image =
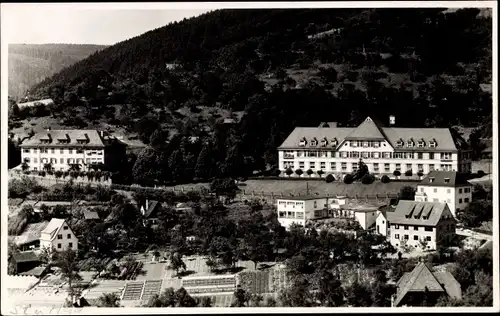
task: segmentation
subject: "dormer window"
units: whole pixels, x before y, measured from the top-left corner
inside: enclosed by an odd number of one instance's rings
[[[321,145],[322,147],[326,147],[328,143],[327,139],[326,138],[321,141]]]
[[[418,142],[417,147],[419,147],[420,148],[425,147],[425,142],[422,140]]]
[[[337,146],[337,139],[332,139],[331,142],[332,146]]]
[[[430,183],[433,183],[435,179],[434,177],[430,177],[429,180]]]
[[[317,146],[318,143],[316,139],[313,139],[310,143],[311,146]]]
[[[402,147],[403,146],[403,142],[404,141],[401,140],[397,141],[396,146],[398,147]]]
[[[433,140],[429,142],[429,147],[434,148],[435,148],[437,144],[436,144],[435,140]]]
[[[407,141],[406,143],[406,147],[412,148],[413,146],[414,148],[414,142],[410,140],[411,141]]]
[[[300,140],[299,145],[300,146],[305,146],[307,142],[305,138],[304,138]]]
[[[358,147],[358,142],[356,141],[351,141],[351,147]]]
[[[444,181],[445,183],[449,183],[450,182],[450,178],[445,178]]]

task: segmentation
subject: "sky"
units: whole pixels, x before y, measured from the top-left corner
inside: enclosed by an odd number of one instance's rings
[[[8,43],[40,44],[49,43],[63,43],[111,45],[139,35],[156,28],[164,26],[172,22],[199,15],[209,11],[206,9],[193,7],[185,8],[179,7],[168,9],[113,9],[105,6],[99,7],[57,6],[58,7],[32,4],[17,7],[11,5],[2,16],[2,27],[5,31],[5,35]],[[6,8],[2,7],[2,11]]]

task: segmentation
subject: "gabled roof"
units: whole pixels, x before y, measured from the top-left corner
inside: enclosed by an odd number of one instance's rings
[[[152,200],[148,202],[148,207],[145,211],[144,216],[147,218],[151,217],[150,216],[154,215],[155,210],[162,204],[157,201]]]
[[[424,202],[400,200],[394,211],[387,213],[387,220],[391,224],[432,226],[436,226],[441,218],[447,216],[452,220],[453,217],[446,203],[434,202]]]
[[[374,121],[368,116],[363,122],[348,135],[346,136],[345,140],[354,140],[373,139],[377,139],[384,140],[387,138],[383,134],[380,129]]]
[[[48,225],[45,228],[41,233],[43,234],[44,233],[50,234],[51,241],[55,236],[56,232],[64,225],[65,221],[64,219],[52,218]]]
[[[105,145],[102,138],[100,134],[97,130],[69,130],[50,130],[42,132],[36,134],[31,138],[23,142],[20,146],[23,147],[36,147],[40,146],[61,147],[104,147]],[[48,144],[42,143],[42,139],[49,139],[52,141]],[[83,144],[79,144],[77,140],[87,140],[87,142]],[[60,143],[59,140],[65,140],[70,141],[67,143]]]
[[[96,211],[84,210],[83,213],[84,217],[86,220],[95,219],[99,219],[99,216],[97,212]]]
[[[426,289],[431,292],[445,292],[445,289],[444,289],[426,264],[421,262],[409,273],[405,273],[401,279],[397,284],[398,286],[397,296],[394,302],[394,306],[398,306],[405,296],[410,292],[424,292]]]
[[[31,251],[25,251],[23,252],[17,252],[12,254],[12,256],[16,263],[29,262],[36,262],[40,261],[38,257],[35,252]]]
[[[447,128],[408,128],[384,127],[382,130],[390,144],[398,151],[402,150],[421,151],[451,151],[449,152],[457,151],[457,147],[449,129]],[[396,142],[401,139],[405,142],[412,139],[415,141],[414,147],[410,148],[404,147],[396,147]],[[417,142],[423,139],[425,141],[426,147],[417,148]],[[428,146],[428,143],[433,140],[436,140],[436,147],[433,148]]]
[[[449,187],[468,186],[472,186],[467,180],[466,175],[462,174],[455,171],[432,171],[417,185],[422,186],[436,186]]]
[[[310,140],[316,137],[318,139],[322,139],[326,137],[329,140],[336,138],[339,145],[344,138],[354,130],[354,128],[337,127],[333,128],[305,127],[296,127],[292,132],[285,140],[279,148],[300,148],[299,145],[300,140],[304,138]],[[328,146],[324,148],[336,148],[331,146]],[[308,149],[308,146],[304,147]]]
[[[48,221],[44,221],[39,223],[34,223],[28,224],[21,235],[17,236],[14,237],[13,240],[17,245],[21,245],[30,243],[39,240],[42,231],[46,228],[49,223]]]

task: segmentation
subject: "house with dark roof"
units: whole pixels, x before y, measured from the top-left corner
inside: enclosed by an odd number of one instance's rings
[[[421,262],[410,272],[405,273],[397,283],[397,291],[393,303],[393,307],[406,306],[435,306],[437,300],[444,296],[456,299],[461,299],[461,287],[459,282],[454,278],[452,274],[447,271],[438,271],[434,272],[426,263]]]
[[[456,228],[456,221],[446,203],[434,202],[424,202],[400,200],[397,206],[389,206],[379,212],[376,222],[376,232],[387,237],[391,244],[395,247],[401,247],[405,245],[417,248],[436,249],[440,245],[445,245],[451,241],[455,236]]]
[[[159,201],[151,200],[146,199],[145,204],[141,207],[140,211],[143,216],[144,220],[144,224],[148,223],[153,224],[158,224],[159,220],[159,214],[163,211],[163,207],[161,203]]]
[[[77,165],[83,170],[89,170],[92,166],[102,164],[112,167],[117,160],[112,157],[124,155],[126,144],[113,137],[105,135],[103,131],[91,130],[53,130],[50,129],[36,134],[32,137],[24,141],[20,145],[21,149],[22,161],[28,165],[29,170],[46,170],[48,169],[65,171],[71,169],[72,166]]]
[[[431,171],[417,186],[417,190],[415,196],[415,201],[430,202],[443,202],[447,204],[454,217],[456,217],[458,211],[464,210],[472,200],[472,193],[473,185],[469,183],[466,175],[453,171]]]
[[[357,170],[360,158],[366,164],[371,173],[392,175],[396,169],[403,174],[407,171],[426,174],[433,170],[442,170],[468,172],[471,166],[470,149],[456,140],[456,136],[447,128],[403,128],[394,126],[395,120],[390,120],[391,125],[387,127],[373,118],[367,117],[358,127],[340,127],[334,122],[323,123],[317,127],[296,127],[292,132],[278,148],[279,162],[279,168],[283,175],[288,168],[294,170],[301,169],[305,171],[309,169],[315,171],[322,170],[325,175],[332,174],[337,177]]]
[[[33,251],[23,251],[21,252],[17,252],[13,253],[10,257],[10,261],[14,264],[16,274],[20,274],[24,272],[28,271],[36,267],[41,263],[39,258],[35,252]]]

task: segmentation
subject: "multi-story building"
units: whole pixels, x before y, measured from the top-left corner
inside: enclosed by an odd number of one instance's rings
[[[415,201],[443,202],[447,204],[454,217],[456,217],[458,212],[465,209],[472,200],[472,191],[473,187],[462,174],[452,171],[432,171],[418,184],[415,196]]]
[[[300,169],[304,172],[304,176],[308,176],[305,171],[310,169],[315,172],[312,176],[318,176],[317,171],[322,170],[324,174],[340,175],[353,172],[357,170],[360,159],[367,165],[370,172],[381,175],[385,174],[392,175],[395,170],[399,170],[403,174],[410,169],[413,174],[423,173],[427,175],[430,171],[439,170],[469,172],[471,168],[470,150],[466,149],[463,143],[453,137],[449,129],[445,128],[415,128],[385,127],[368,117],[357,127],[337,127],[336,123],[323,124],[318,127],[296,127],[278,149],[279,159],[279,167],[283,176],[289,167],[294,171]]]
[[[376,220],[376,231],[382,235],[387,236],[393,246],[400,247],[405,243],[409,246],[417,248],[422,246],[421,241],[426,242],[427,249],[437,249],[437,245],[446,245],[454,237],[456,228],[456,222],[447,204],[440,202],[422,202],[401,200],[396,207],[387,207],[385,210],[380,212]]]
[[[118,157],[125,154],[125,144],[112,137],[105,136],[103,132],[99,132],[95,130],[48,130],[45,132],[36,134],[31,138],[25,141],[20,145],[22,162],[26,163],[29,170],[37,171],[50,169],[54,171],[60,170],[63,171],[69,170],[74,165],[78,165],[79,170],[87,170],[93,165],[113,165]]]
[[[305,227],[308,221],[312,221],[320,219],[331,218],[335,218],[354,221],[358,222],[363,229],[368,229],[374,224],[380,208],[386,204],[382,202],[366,202],[354,200],[350,201],[345,197],[341,196],[335,197],[303,196],[291,197],[277,199],[278,220],[281,225],[289,229],[292,224],[296,224]]]
[[[52,250],[59,251],[63,251],[69,249],[76,251],[78,250],[78,239],[66,221],[63,219],[52,218],[44,230],[41,231],[40,240],[40,249],[46,248]]]

